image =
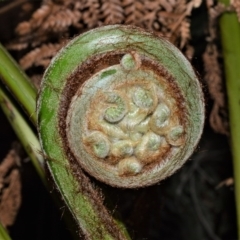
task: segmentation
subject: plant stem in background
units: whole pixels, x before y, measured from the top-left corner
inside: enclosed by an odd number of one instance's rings
[[[0,239],[3,240],[11,240],[11,239],[6,230],[2,225],[0,222]]]
[[[4,48],[0,43],[0,76],[2,80],[7,86],[21,105],[22,105],[25,110],[33,123],[36,124],[36,116],[35,112],[36,104],[37,91],[36,90],[30,82],[29,78],[26,75],[21,69],[15,61]]]
[[[231,139],[231,144],[233,157],[234,171],[234,176],[235,192],[237,213],[238,225],[238,234],[240,238],[240,149],[239,145],[240,139],[240,24],[238,21],[236,13],[224,13],[220,20],[220,24],[222,45],[224,60],[225,71],[227,92],[228,96],[229,112],[230,123]],[[221,0],[222,3],[229,4],[229,0]]]
[[[40,155],[41,149],[40,144],[36,136],[26,121],[11,101],[7,96],[1,88],[0,90],[0,105],[4,113],[8,119],[11,125],[22,144],[26,152],[30,158],[38,174],[45,186],[47,186],[46,178],[44,170],[43,162],[43,158],[41,154]]]

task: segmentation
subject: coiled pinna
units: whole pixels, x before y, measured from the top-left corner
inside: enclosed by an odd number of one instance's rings
[[[46,154],[53,159],[61,159],[70,166],[74,162],[94,177],[113,186],[132,188],[151,185],[167,177],[180,168],[193,152],[199,140],[204,125],[204,103],[201,87],[195,74],[190,64],[177,48],[167,41],[135,27],[114,25],[95,29],[80,36],[71,41],[55,58],[45,74],[38,103],[38,109],[39,129],[43,148]],[[54,178],[58,178],[59,173],[53,172]]]

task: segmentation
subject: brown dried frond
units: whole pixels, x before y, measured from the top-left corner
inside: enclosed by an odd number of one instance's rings
[[[14,222],[18,212],[18,210],[21,204],[21,183],[19,167],[20,163],[20,159],[16,151],[17,150],[11,150],[4,160],[1,162],[0,167],[0,221],[4,227],[11,226]]]
[[[13,43],[10,43],[4,46],[9,50],[15,50],[19,51],[24,49],[28,47],[28,43],[24,42],[22,43],[21,41],[20,43],[16,42],[11,42]]]
[[[68,28],[71,26],[78,28],[81,27],[80,22],[82,18],[82,15],[79,9],[79,2],[71,0],[67,0],[65,1],[59,1],[55,3],[54,1],[44,1],[42,5],[39,9],[34,12],[30,20],[23,22],[18,25],[16,29],[16,33],[20,36],[18,43],[27,43],[31,46],[36,46],[48,40],[54,34],[58,36],[61,35],[68,35]]]
[[[81,15],[79,11],[72,11],[68,9],[60,8],[58,11],[53,14],[50,15],[45,22],[41,25],[41,29],[46,32],[48,31],[60,33],[58,32],[64,32],[68,30],[69,26],[73,26],[78,25],[79,20],[81,19]]]
[[[142,20],[142,27],[152,30],[159,33],[161,29],[160,25],[158,24],[157,17],[157,13],[160,11],[161,7],[160,2],[159,0],[155,1],[149,0],[151,1],[144,1],[144,8]]]
[[[181,36],[180,43],[180,47],[182,50],[184,46],[189,42],[190,38],[190,20],[186,18],[185,18],[181,24],[180,27],[179,32],[180,30],[180,38]]]
[[[131,0],[123,0],[122,2],[124,10],[125,18],[124,22],[127,24],[130,24],[138,26],[142,26],[142,24],[141,23],[144,16],[144,8],[145,10],[144,1],[142,0],[137,1]]]
[[[21,23],[17,26],[16,31],[18,34],[18,35],[22,36],[20,35],[25,35],[29,33],[31,30],[31,26],[30,22],[26,21],[25,21]]]
[[[192,4],[191,0],[188,4],[187,1],[188,0],[174,0],[174,6],[173,4],[174,8],[173,11],[176,12],[181,13],[185,12],[186,14],[188,14],[188,10],[187,13],[186,10],[187,10],[189,5],[191,6],[192,5],[191,2]]]
[[[157,14],[158,20],[161,26],[160,31],[172,42],[177,45],[182,49],[187,45],[191,37],[190,30],[190,19],[188,18],[191,14],[193,8],[198,7],[201,2],[199,0],[187,2],[186,0],[174,0],[170,1],[164,0],[166,1],[159,1],[160,9]]]
[[[190,39],[190,22],[189,17],[193,8],[197,7],[201,4],[202,0],[194,0],[190,1],[184,0],[140,0],[136,1],[132,0],[77,0],[45,0],[40,8],[34,13],[29,21],[19,24],[16,30],[18,34],[22,36],[20,40],[21,43],[28,42],[30,46],[37,46],[42,43],[47,42],[52,33],[53,36],[65,34],[65,38],[69,33],[68,28],[72,26],[82,31],[96,27],[103,24],[107,24],[120,23],[136,25],[154,31],[159,35],[167,37],[171,41],[182,49],[186,47]]]
[[[100,17],[100,5],[98,0],[83,0],[82,7],[83,22],[85,23],[88,29],[96,27],[100,25],[101,24]]]
[[[51,59],[57,52],[65,43],[54,44],[48,43],[50,44],[43,44],[42,46],[31,51],[23,57],[20,59],[20,63],[21,67],[25,70],[33,66],[42,66],[45,68],[48,66],[51,60]]]
[[[214,2],[210,0],[207,0],[208,13],[209,17],[208,25],[209,25],[208,29],[209,31],[209,35],[207,40],[210,42],[215,40],[218,36],[217,35],[217,21],[219,16],[224,12],[226,12],[227,8],[224,4],[220,3],[214,4]]]
[[[222,77],[221,79],[222,73],[218,60],[219,56],[218,51],[216,45],[212,43],[208,43],[207,47],[203,56],[205,73],[205,79],[208,86],[209,92],[211,96],[214,101],[214,105],[212,110],[210,114],[210,123],[212,127],[215,131],[223,134],[227,134],[228,124],[226,118],[225,97],[222,84]]]
[[[124,19],[124,17],[123,13],[124,13],[122,5],[120,0],[102,0],[101,9],[102,16],[104,20],[103,19],[104,24],[113,24],[122,23]]]
[[[49,39],[49,37],[46,33],[42,32],[32,32],[34,33],[24,35],[19,37],[8,44],[7,43],[6,48],[10,49],[11,50],[20,50],[28,48],[28,47],[35,48],[35,47],[40,45],[45,42]]]
[[[21,23],[17,26],[16,31],[20,36],[23,35],[29,34],[31,31],[39,27],[48,16],[49,16],[53,9],[53,4],[50,3],[46,5],[43,5],[38,9],[36,11],[32,16],[32,17],[29,21],[25,21]]]
[[[215,42],[217,38],[217,19],[222,12],[226,11],[226,7],[222,4],[216,3],[212,0],[206,0],[208,11],[209,18],[208,25],[208,34],[207,38],[208,44],[205,51],[203,55],[204,66],[205,70],[205,75],[204,77],[208,87],[210,95],[214,102],[214,104],[210,114],[210,124],[213,129],[217,132],[224,134],[228,134],[228,122],[226,118],[227,114],[226,113],[226,109],[225,96],[223,88],[222,72],[218,61],[219,57],[218,51]]]
[[[225,5],[221,3],[217,3],[216,5],[212,4],[214,5],[210,5],[209,4],[208,9],[210,15],[209,16],[211,21],[216,21],[216,20],[220,15],[228,10],[228,9]]]
[[[231,4],[234,8],[236,12],[238,17],[238,21],[240,22],[240,1],[238,0],[231,0]]]
[[[195,50],[194,52],[194,47],[188,44],[186,47],[185,54],[185,55],[189,60],[190,61],[191,61],[193,57]]]

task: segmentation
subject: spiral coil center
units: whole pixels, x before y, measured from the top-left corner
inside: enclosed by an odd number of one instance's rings
[[[68,137],[69,144],[77,160],[84,156],[90,165],[100,162],[108,166],[120,176],[136,175],[142,172],[146,167],[151,166],[165,160],[167,155],[171,153],[173,147],[175,152],[185,143],[185,126],[179,114],[178,105],[173,95],[167,91],[166,80],[163,76],[158,76],[151,69],[141,68],[141,57],[135,53],[128,54],[123,55],[120,64],[109,67],[97,73],[93,76],[78,90],[77,94],[73,97],[67,117]]]

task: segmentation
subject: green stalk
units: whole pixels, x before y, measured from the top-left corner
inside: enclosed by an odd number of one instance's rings
[[[36,113],[35,115],[36,102],[37,92],[30,82],[29,78],[26,75],[21,69],[15,61],[4,48],[0,43],[0,76],[3,81],[7,86],[25,110],[33,123],[36,124]]]
[[[236,13],[224,13],[220,20],[220,24],[222,45],[223,51],[225,71],[227,92],[228,96],[229,112],[230,123],[231,139],[232,152],[233,156],[234,171],[234,175],[235,193],[237,213],[238,225],[238,234],[240,238],[240,149],[239,145],[240,139],[240,25],[238,21]],[[222,3],[229,5],[229,0],[221,0]]]
[[[3,240],[11,240],[11,239],[6,230],[2,225],[0,222],[0,239]]]
[[[43,162],[43,158],[41,154],[40,155],[41,149],[40,144],[36,136],[26,121],[14,105],[1,88],[0,89],[0,105],[2,109],[9,121],[16,134],[20,140],[22,144],[22,145],[30,158],[38,174],[45,186],[47,186],[46,177],[44,171]]]

